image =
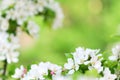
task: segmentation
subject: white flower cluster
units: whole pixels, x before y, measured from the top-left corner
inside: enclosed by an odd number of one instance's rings
[[[61,26],[64,16],[61,8],[58,2],[57,2],[53,0],[34,0],[36,1],[32,0],[2,0],[0,4],[0,10],[5,12],[3,13],[5,14],[7,19],[16,20],[18,24],[19,25],[23,25],[26,20],[27,22],[28,18],[29,18],[36,15],[40,13],[43,13],[46,7],[47,8],[48,8],[52,10],[55,14],[55,19],[53,24],[53,28],[57,28],[57,27]]]
[[[19,42],[18,38],[13,35],[9,35],[5,32],[0,32],[0,60],[7,60],[8,63],[14,62],[18,62],[18,58],[17,60],[19,53],[18,51],[17,51],[19,47]]]
[[[80,47],[79,46],[73,54],[72,52],[73,58],[72,60],[72,58],[68,58],[68,62],[66,64],[65,62],[64,69],[67,69],[68,70],[68,74],[73,74],[74,72],[79,70],[80,68],[81,70],[81,66],[82,64],[87,65],[89,70],[95,69],[99,72],[97,73],[101,73],[102,72],[104,76],[100,78],[92,78],[92,80],[114,80],[118,77],[114,74],[111,74],[110,70],[108,69],[110,68],[105,68],[103,71],[102,61],[101,63],[102,59],[103,61],[102,54],[98,53],[101,51],[99,50],[85,49]],[[90,78],[84,77],[86,78],[83,77],[78,79],[79,80],[90,80]]]
[[[102,56],[103,55],[99,54],[100,50],[86,49],[79,47],[79,49],[78,47],[74,53],[72,53],[73,57],[74,58],[68,58],[68,62],[64,64],[64,67],[63,68],[60,66],[53,64],[49,62],[43,63],[45,62],[41,62],[39,65],[35,65],[37,64],[31,66],[31,69],[27,72],[25,68],[22,65],[20,69],[17,68],[15,71],[15,74],[11,77],[23,80],[47,80],[49,78],[53,80],[73,80],[71,76],[72,76],[73,73],[80,70],[81,69],[81,65],[85,65],[88,66],[88,70],[95,69],[97,70],[100,75],[102,73],[101,77],[97,78],[93,78],[83,77],[78,78],[78,80],[91,80],[89,79],[94,80],[114,80],[118,77],[114,74],[111,74],[110,68],[106,67],[103,68],[102,64],[101,60],[102,62]],[[62,75],[65,71],[65,75],[64,76]]]
[[[34,21],[30,20],[30,18],[45,12],[45,9],[48,8],[55,13],[55,19],[53,24],[54,26],[52,27],[56,28],[59,27],[62,23],[63,15],[62,10],[58,2],[57,2],[53,0],[0,0],[0,60],[7,60],[8,63],[14,62],[18,62],[18,58],[19,52],[16,50],[18,50],[20,46],[19,44],[19,40],[18,35],[19,35],[21,31],[25,31],[26,32],[33,37],[38,37],[39,35],[39,27]],[[17,31],[18,29],[21,30],[20,32]],[[44,15],[39,15],[42,16],[46,16]]]
[[[49,62],[43,63],[45,62],[41,62],[39,65],[35,65],[37,64],[31,66],[31,68],[27,73],[26,70],[22,65],[20,69],[17,68],[15,71],[15,73],[12,77],[16,78],[20,78],[22,80],[46,80],[46,78],[49,74],[53,79],[54,80],[60,80],[56,78],[60,77],[62,80],[64,80],[61,78],[65,78],[65,77],[61,75],[62,69],[62,67],[51,63]]]
[[[14,7],[10,9],[5,11],[6,15],[6,18],[9,19],[16,20],[19,25],[20,25],[24,24],[25,20],[26,22],[28,18],[33,16],[37,14],[38,13],[37,9],[40,7],[41,9],[41,6],[38,6],[37,8],[37,4],[36,4],[31,0],[14,0],[14,4],[11,5],[12,6],[13,5]],[[4,0],[3,1],[4,3]]]
[[[15,2],[15,0],[1,0],[0,2],[1,6],[0,4],[0,10],[4,10],[8,8],[9,8],[9,6],[13,5]]]
[[[7,31],[9,27],[9,24],[7,19],[0,17],[0,61],[3,60],[1,61],[6,60],[7,60],[8,63],[14,62],[18,62],[18,58],[17,60],[19,53],[18,51],[17,51],[20,46],[19,44],[19,40],[17,36],[15,36],[12,34],[8,34]]]
[[[88,69],[91,70],[92,69],[96,69],[98,72],[99,74],[103,69],[102,65],[101,67],[102,63],[101,64],[102,56],[101,58],[102,55],[97,53],[99,53],[99,50],[86,49],[86,50],[83,48],[80,47],[76,49],[76,52],[72,53],[73,57],[73,59],[71,58],[68,59],[68,64],[67,62],[64,66],[64,68],[68,70],[68,74],[72,74],[79,69],[79,68],[82,64],[87,65],[88,65]]]

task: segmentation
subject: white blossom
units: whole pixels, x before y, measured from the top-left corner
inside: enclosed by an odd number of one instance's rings
[[[39,26],[32,21],[29,21],[27,27],[28,30],[30,35],[32,35],[34,37],[38,37],[39,33]]]
[[[2,17],[0,17],[0,31],[7,31],[9,26],[9,24],[8,20]]]
[[[26,70],[23,66],[20,66],[20,68],[16,68],[15,70],[15,74],[11,77],[18,79],[24,77],[27,71]]]
[[[96,69],[98,72],[99,73],[103,70],[102,63],[101,64],[102,59],[102,55],[98,52],[101,50],[95,49],[97,50],[90,49],[86,48],[88,49],[81,48],[83,47],[79,47],[75,49],[77,50],[73,53],[72,53],[74,60],[75,64],[82,65],[80,64],[88,65],[88,67],[91,71],[91,69]],[[101,57],[100,59],[98,58]],[[98,53],[99,53],[99,54],[98,55]]]
[[[75,52],[72,54],[75,62],[77,64],[83,64],[88,60],[89,56],[88,52],[87,54],[86,51],[85,52],[84,48],[78,47],[77,49],[76,47],[76,52]]]
[[[79,66],[77,64],[76,66],[72,58],[69,58],[68,61],[69,62],[64,64],[64,68],[67,70],[69,70],[68,73],[68,74],[72,74],[79,69]]]
[[[119,59],[120,57],[120,45],[116,45],[116,46],[112,48],[112,56],[109,57],[109,59],[114,61]]]
[[[36,5],[38,12],[42,12],[47,5],[48,5],[47,0],[37,0],[37,4]]]
[[[5,32],[0,32],[0,45],[1,43],[0,48],[0,60],[5,60],[6,59],[8,63],[14,62],[18,62],[19,51],[18,53],[17,49],[20,47],[18,37],[16,37],[12,35],[11,36],[9,35]]]
[[[6,49],[9,43],[8,41],[8,37],[9,35],[8,34],[4,32],[0,32],[0,60],[5,60],[6,59],[5,54],[6,56],[7,49]]]
[[[15,2],[15,0],[4,0],[0,1],[1,6],[0,4],[0,10],[2,10],[6,9],[10,6],[12,6]]]
[[[52,10],[55,14],[55,18],[53,24],[53,29],[55,29],[61,26],[62,26],[62,22],[64,17],[62,10],[62,8],[61,8],[59,3],[53,0],[37,0],[37,2],[35,2],[31,0],[20,0],[16,1],[14,0],[12,3],[11,1],[12,5],[14,1],[14,10],[12,7],[11,9],[6,11],[6,15],[7,13],[6,18],[9,19],[16,20],[19,25],[23,25],[24,23],[28,18],[33,16],[39,13],[40,12],[42,12],[46,9],[44,8],[48,8]],[[2,1],[4,4],[4,0]],[[9,3],[11,0],[10,1],[7,0]]]
[[[96,56],[95,56],[91,58],[90,61],[91,66],[87,67],[91,70],[92,69],[96,69],[98,72],[99,74],[103,69],[102,64],[100,59]]]
[[[100,49],[91,49],[87,48],[86,51],[87,55],[88,53],[90,57],[95,57],[93,56],[102,55],[98,52],[100,52]],[[98,55],[98,53],[99,53],[99,54]]]
[[[64,16],[61,8],[59,4],[60,3],[55,3],[53,7],[55,7],[53,9],[55,12],[55,18],[53,23],[53,27],[52,25],[53,29],[58,29],[56,28],[61,27],[63,22],[62,22],[64,18]]]
[[[48,75],[48,69],[45,63],[41,63],[38,65],[32,65],[30,70],[25,77],[29,77],[31,79],[42,79],[40,80],[44,79],[45,74],[46,75]]]

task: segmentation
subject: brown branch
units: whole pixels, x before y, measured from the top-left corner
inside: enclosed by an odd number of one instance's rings
[[[7,65],[8,65],[7,60],[4,61],[3,70],[3,74],[1,75],[5,76],[6,75]]]

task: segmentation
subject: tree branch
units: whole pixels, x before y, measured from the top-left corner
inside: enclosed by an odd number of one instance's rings
[[[7,60],[4,61],[3,70],[3,74],[1,75],[5,76],[6,75],[7,65],[8,65]]]

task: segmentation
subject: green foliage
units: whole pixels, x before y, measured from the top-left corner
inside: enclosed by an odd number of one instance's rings
[[[12,32],[15,36],[16,34],[16,32],[15,32],[17,29],[18,28],[13,26],[18,26],[16,21],[10,20],[9,21],[10,25],[9,23],[10,26],[7,32],[11,34]]]

